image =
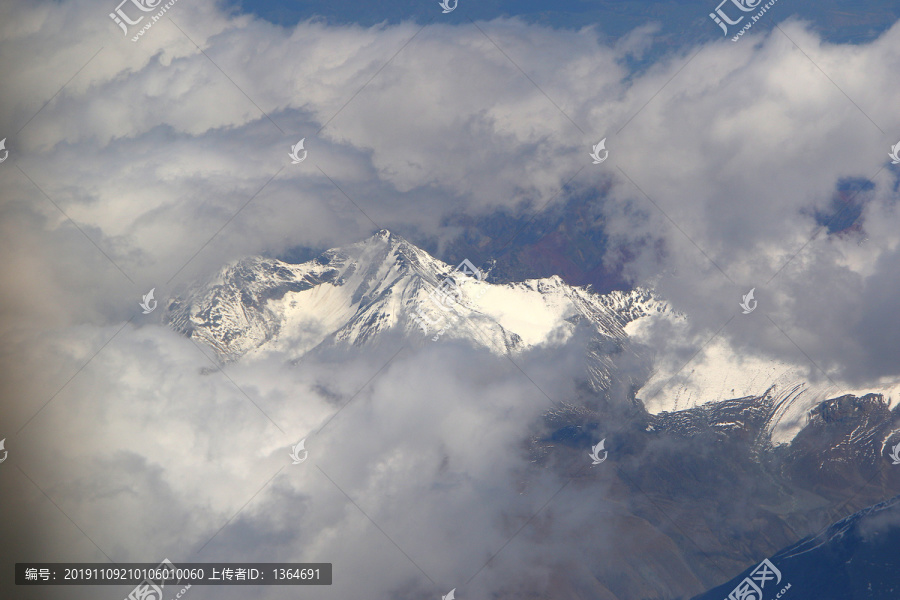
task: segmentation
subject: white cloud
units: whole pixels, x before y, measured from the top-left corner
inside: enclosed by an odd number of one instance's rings
[[[478,217],[546,201],[583,165],[575,185],[586,191],[612,180],[604,227],[637,283],[652,282],[688,319],[689,329],[669,344],[670,328],[649,339],[664,358],[687,356],[736,311],[740,295],[756,286],[760,309],[723,332],[737,352],[798,361],[796,343],[833,376],[856,384],[896,374],[897,227],[895,169],[881,171],[863,209],[864,245],[852,233],[814,239],[772,283],[766,281],[813,235],[815,210],[827,210],[839,180],[876,174],[900,131],[897,113],[900,24],[866,46],[831,46],[796,22],[779,24],[802,51],[780,33],[687,49],[630,78],[622,60],[645,48],[653,29],[640,30],[614,48],[601,44],[594,29],[564,32],[504,19],[478,25],[540,86],[539,90],[472,25],[333,26],[307,22],[290,29],[222,13],[212,1],[181,0],[170,14],[206,55],[165,20],[134,44],[92,2],[22,3],[0,9],[0,78],[9,92],[0,110],[3,132],[15,132],[84,65],[84,69],[17,135],[6,133],[12,158],[1,166],[3,279],[1,326],[7,344],[10,394],[18,396],[12,421],[20,425],[82,366],[136,309],[140,294],[155,286],[162,300],[170,291],[165,283],[254,193],[259,195],[214,238],[172,285],[192,282],[231,258],[299,246],[333,246],[363,238],[374,225],[316,168],[321,167],[380,227],[409,227],[444,241],[458,231],[442,227],[447,215],[463,212]],[[208,548],[216,556],[335,561],[337,586],[348,596],[363,597],[365,574],[372,588],[402,597],[435,593],[428,581],[314,467],[319,463],[447,591],[486,560],[563,481],[555,474],[530,471],[522,445],[548,401],[516,370],[444,341],[399,359],[307,445],[316,458],[298,468],[289,465]],[[228,371],[287,433],[282,434],[193,347],[190,342],[155,324],[156,314],[127,326],[24,431],[22,465],[100,545],[121,560],[186,559],[288,460],[287,449],[325,420],[376,371],[381,355],[290,369],[272,358]],[[501,555],[493,573],[518,573],[515,559],[536,561],[536,578],[548,576],[553,564],[538,561],[543,546],[559,561],[581,559],[562,550],[573,531],[602,541],[608,532],[590,521],[591,508],[562,495],[561,503]],[[562,356],[536,353],[524,367],[555,400],[574,396],[575,347]],[[18,165],[137,283],[134,287],[18,172]],[[589,164],[589,145],[608,135],[611,159],[598,168]],[[311,155],[302,165],[290,165],[286,152],[302,136]],[[621,167],[677,225],[673,226],[615,167]],[[500,588],[489,576],[473,583],[487,593]],[[379,74],[381,66],[415,34],[415,39]],[[191,590],[196,598],[240,591]],[[793,343],[764,319],[766,313],[787,332]]]

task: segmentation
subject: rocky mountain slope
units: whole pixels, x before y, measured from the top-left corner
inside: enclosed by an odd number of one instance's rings
[[[813,536],[838,519],[900,493],[900,465],[894,465],[889,455],[893,445],[899,444],[900,410],[889,410],[885,398],[875,394],[863,397],[843,396],[820,403],[792,443],[773,445],[768,428],[780,402],[773,396],[741,398],[653,416],[638,406],[611,406],[582,399],[546,415],[543,430],[532,438],[532,460],[541,468],[570,475],[581,497],[590,495],[597,473],[584,471],[584,460],[591,445],[604,438],[610,459],[596,469],[603,474],[604,495],[623,508],[623,514],[602,513],[599,524],[588,518],[583,527],[584,537],[602,536],[610,525],[618,528],[624,541],[613,548],[596,547],[585,553],[584,568],[604,584],[595,596],[571,595],[566,597],[636,598],[662,600],[684,600],[716,586],[717,600],[723,600],[741,578],[730,579],[807,536]],[[576,577],[566,585],[572,589],[592,589],[594,582]],[[841,598],[845,596],[805,595],[792,587],[790,598]],[[873,595],[859,598],[895,598]]]

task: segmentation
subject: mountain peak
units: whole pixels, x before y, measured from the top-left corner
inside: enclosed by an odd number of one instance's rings
[[[437,340],[442,337],[462,339],[500,354],[514,352],[538,345],[564,343],[583,322],[604,340],[625,340],[624,325],[646,314],[654,301],[644,290],[600,296],[585,289],[571,287],[558,277],[503,284],[493,283],[473,277],[454,276],[452,267],[384,228],[363,241],[329,250],[315,259],[301,264],[291,264],[272,258],[248,257],[223,268],[211,282],[196,287],[174,302],[168,318],[174,328],[214,348],[223,360],[235,360],[247,354],[260,355],[276,351],[294,360],[321,344],[360,346],[375,342],[388,330],[400,329],[409,337]],[[608,381],[607,366],[596,366],[599,380]]]
[[[397,234],[393,233],[387,229],[380,229],[361,243],[365,244],[368,243],[386,243],[392,245],[406,244],[412,246],[406,239]]]

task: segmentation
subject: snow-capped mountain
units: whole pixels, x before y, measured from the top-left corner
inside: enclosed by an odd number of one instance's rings
[[[597,388],[608,386],[610,375],[609,351],[621,347],[627,338],[625,327],[631,322],[666,307],[645,290],[597,295],[587,289],[570,286],[557,277],[502,284],[489,282],[489,274],[465,274],[384,229],[363,242],[330,250],[304,264],[292,264],[270,258],[250,257],[222,269],[213,280],[170,302],[169,319],[174,328],[211,347],[226,361],[278,352],[295,359],[323,344],[368,345],[388,331],[401,329],[406,335],[429,339],[464,339],[498,353],[518,353],[534,346],[564,344],[580,325],[589,327],[594,337],[590,375]]]
[[[251,360],[275,353],[292,361],[315,349],[330,346],[360,347],[375,344],[389,331],[422,341],[455,339],[483,347],[499,355],[521,353],[535,347],[563,347],[581,328],[589,339],[585,349],[585,378],[596,392],[608,391],[617,383],[640,399],[647,411],[673,431],[698,419],[711,422],[734,410],[743,417],[734,419],[738,427],[758,426],[763,443],[787,444],[808,424],[813,409],[834,395],[833,386],[810,384],[799,367],[745,356],[737,360],[726,346],[710,345],[703,358],[674,377],[661,368],[651,377],[649,357],[642,355],[641,331],[654,319],[684,319],[646,289],[597,295],[587,288],[570,286],[557,276],[506,283],[492,283],[489,272],[464,273],[385,229],[362,242],[329,250],[302,265],[270,258],[250,257],[226,266],[211,279],[169,302],[167,317],[173,328],[214,349],[222,361]],[[639,368],[625,376],[615,363],[625,353],[639,354]]]

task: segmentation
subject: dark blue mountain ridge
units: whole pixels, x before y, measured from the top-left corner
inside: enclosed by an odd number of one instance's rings
[[[770,560],[783,575],[778,585],[766,585],[762,600],[769,600],[790,583],[790,589],[781,597],[790,600],[897,600],[900,596],[900,495],[864,509],[836,522],[817,535],[808,537],[776,553]],[[755,565],[730,581],[697,596],[693,600],[726,600],[734,588],[753,571]]]

